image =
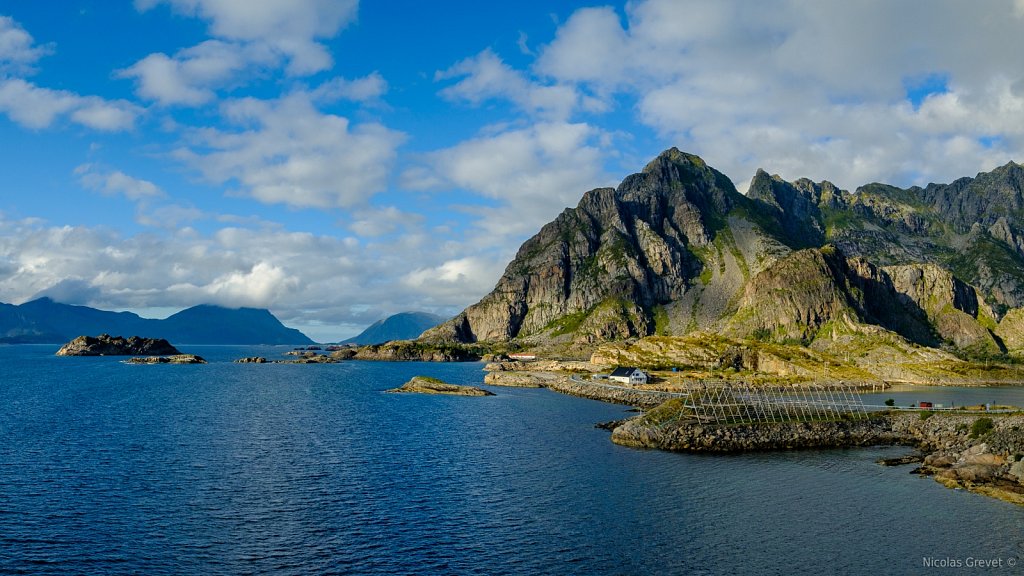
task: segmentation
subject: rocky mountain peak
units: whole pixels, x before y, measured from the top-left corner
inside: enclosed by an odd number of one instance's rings
[[[492,293],[452,320],[424,334],[425,339],[467,341],[508,339],[544,333],[590,339],[614,339],[648,334],[654,324],[653,311],[658,305],[673,301],[686,292],[704,265],[692,250],[708,249],[740,197],[729,179],[698,157],[673,148],[661,154],[639,173],[626,177],[616,189],[604,188],[588,191],[575,209],[567,209],[522,245]]]

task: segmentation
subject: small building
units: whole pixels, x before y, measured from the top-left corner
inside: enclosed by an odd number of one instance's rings
[[[931,402],[930,402],[923,401],[919,402],[919,408],[924,409],[929,409],[933,408],[933,403]]]
[[[646,384],[648,380],[647,374],[635,367],[618,367],[609,375],[609,379],[615,382],[633,386]]]

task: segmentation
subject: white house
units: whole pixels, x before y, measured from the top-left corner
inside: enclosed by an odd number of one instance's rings
[[[608,378],[612,381],[632,386],[646,384],[648,379],[647,374],[635,367],[619,367],[612,372]]]

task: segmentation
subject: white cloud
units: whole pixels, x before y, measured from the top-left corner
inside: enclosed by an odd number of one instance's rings
[[[258,73],[259,68],[274,65],[278,59],[268,48],[252,43],[225,42],[218,40],[209,40],[198,45],[179,51],[172,58],[162,53],[150,54],[130,67],[116,73],[118,77],[136,79],[138,96],[166,106],[175,105],[197,106],[215,99],[214,88],[224,87],[239,80],[240,76],[252,76]]]
[[[388,206],[377,208],[369,208],[356,211],[348,227],[352,232],[363,238],[374,238],[390,234],[400,229],[406,228],[412,225],[418,225],[424,220],[421,215],[405,211],[393,206]]]
[[[605,135],[599,130],[585,123],[540,123],[524,129],[513,129],[464,141],[456,146],[428,154],[423,165],[405,173],[403,179],[408,187],[422,189],[441,189],[447,186],[469,190],[499,202],[497,207],[476,207],[464,209],[480,216],[479,227],[486,233],[471,243],[491,246],[508,242],[509,237],[522,239],[524,234],[532,234],[566,207],[575,205],[586,190],[611,183],[603,168],[604,159],[599,142]]]
[[[124,100],[107,100],[93,96],[83,96],[67,91],[44,88],[19,78],[0,80],[0,112],[6,114],[10,119],[27,128],[38,129],[50,127],[58,118],[67,117],[77,124],[100,131],[121,131],[131,129],[136,119],[142,113],[138,107]]]
[[[536,63],[537,70],[541,73],[563,81],[608,83],[617,84],[622,81],[624,72],[632,61],[631,46],[626,33],[621,26],[619,17],[612,8],[587,8],[578,10],[558,29],[555,40],[543,50]]]
[[[100,192],[106,195],[122,195],[130,200],[137,200],[162,196],[163,194],[159,187],[149,181],[132,177],[118,170],[110,171],[91,163],[78,166],[73,172],[79,177],[79,182],[86,188]]]
[[[483,295],[490,291],[505,267],[505,263],[494,258],[478,257],[464,257],[443,262],[436,266],[418,268],[404,275],[400,280],[403,284],[429,301],[437,301],[443,303],[464,302],[467,293],[471,295]]]
[[[353,125],[344,117],[321,113],[313,106],[309,94],[297,92],[277,100],[267,101],[248,98],[224,103],[221,115],[237,130],[199,129],[192,133],[193,147],[176,151],[176,157],[201,173],[208,181],[219,184],[237,182],[241,192],[265,203],[281,203],[297,207],[333,208],[359,205],[385,187],[397,148],[406,139],[403,134],[376,123]]]
[[[170,285],[165,291],[172,300],[187,301],[212,302],[226,304],[232,306],[251,306],[262,307],[281,298],[297,291],[301,284],[298,277],[289,275],[280,267],[262,261],[256,263],[248,270],[235,270],[216,277],[204,285],[198,285],[187,282]]]
[[[42,57],[52,52],[52,48],[48,46],[36,46],[32,36],[10,17],[0,15],[0,72],[6,71],[20,73],[31,72],[34,64]]]
[[[350,80],[343,78],[335,78],[320,85],[312,93],[312,97],[319,102],[334,102],[340,100],[348,100],[360,102],[377,100],[387,92],[388,85],[385,79],[376,71],[366,76]]]
[[[1024,49],[1019,0],[1003,0],[986,4],[985,10],[966,11],[954,0],[930,2],[802,2],[752,3],[735,0],[649,0],[627,4],[625,20],[611,8],[579,9],[558,29],[552,42],[541,48],[532,70],[559,84],[568,84],[608,105],[616,93],[636,97],[638,119],[660,135],[664,147],[674,144],[700,155],[735,179],[743,180],[761,166],[789,177],[827,178],[849,188],[877,179],[903,185],[949,180],[1024,156],[1024,62],[1017,57]],[[916,110],[907,99],[908,86],[926,76],[949,78],[945,93],[931,95]]]
[[[514,70],[488,48],[474,57],[463,60],[445,71],[436,73],[435,80],[462,78],[459,82],[442,90],[441,95],[451,100],[461,100],[476,105],[490,99],[501,98],[507,99],[528,113],[538,113],[551,118],[564,119],[572,112],[578,101],[577,93],[572,87],[564,85],[545,85],[528,79],[525,74]]]
[[[331,37],[355,18],[359,0],[136,0],[135,5],[141,11],[149,10],[159,4],[168,4],[180,13],[200,18],[209,22],[211,34],[219,38],[264,44],[289,58],[287,70],[292,75],[312,74],[328,68],[333,64],[329,51],[316,40]]]

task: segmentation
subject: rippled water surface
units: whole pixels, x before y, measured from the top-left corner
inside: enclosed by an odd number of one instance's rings
[[[1024,510],[910,475],[907,467],[883,468],[874,459],[906,450],[891,448],[710,457],[635,450],[615,446],[594,423],[624,417],[624,408],[538,390],[494,388],[498,396],[482,398],[383,394],[417,373],[469,384],[482,383],[481,364],[349,363],[334,365],[236,365],[229,360],[250,355],[278,356],[284,349],[241,347],[185,347],[212,360],[203,366],[128,366],[110,358],[55,358],[51,346],[7,346],[0,355],[0,573],[57,574],[349,574],[353,573],[434,574],[912,574],[935,571],[923,566],[923,558],[1003,558],[1005,567],[992,573],[1021,573],[1005,563],[1024,555]]]

